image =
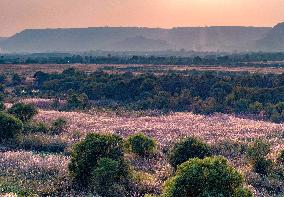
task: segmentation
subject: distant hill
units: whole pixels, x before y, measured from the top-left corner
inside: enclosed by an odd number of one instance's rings
[[[0,42],[2,42],[8,38],[5,37],[0,37]]]
[[[60,29],[28,29],[14,35],[0,42],[0,48],[8,52],[78,52],[94,50],[117,51],[151,51],[174,50],[182,50],[180,49],[199,51],[226,51],[230,52],[235,51],[258,51],[263,49],[268,50],[283,50],[283,24],[279,24],[273,28],[265,27],[239,27],[235,26],[229,27],[183,27],[170,29],[154,28],[124,27],[106,27],[84,28]]]
[[[8,38],[2,37],[0,37],[0,53],[2,51],[1,46],[1,44]]]
[[[170,49],[171,47],[166,41],[162,40],[157,40],[146,38],[142,36],[137,36],[133,37],[130,37],[111,45],[110,47],[120,51],[157,51],[161,50]]]
[[[264,38],[256,42],[256,48],[259,48],[260,50],[267,51],[284,51],[284,23],[280,23],[274,27],[266,34]]]
[[[4,37],[0,37],[0,46],[1,48],[1,43],[2,43],[6,40],[8,39]]]

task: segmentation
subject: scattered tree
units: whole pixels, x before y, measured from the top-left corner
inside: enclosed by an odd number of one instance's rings
[[[202,159],[206,157],[211,155],[211,151],[210,146],[198,139],[193,137],[191,137],[182,140],[174,145],[170,150],[168,156],[170,163],[175,167],[192,158],[198,158]]]
[[[0,112],[0,142],[5,141],[3,140],[8,140],[13,139],[19,134],[22,132],[23,126],[22,122],[20,120],[13,116],[3,112]]]
[[[35,106],[30,104],[18,103],[16,104],[15,104],[7,111],[11,114],[15,116],[21,120],[21,121],[26,122],[32,119],[38,112]]]

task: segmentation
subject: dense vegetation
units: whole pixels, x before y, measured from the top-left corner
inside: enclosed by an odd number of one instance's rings
[[[26,90],[29,94],[35,94],[30,91],[36,89],[40,90],[39,96],[67,97],[64,95],[69,95],[68,100],[69,108],[87,108],[89,99],[93,101],[98,105],[113,106],[121,106],[132,109],[155,109],[169,111],[192,111],[195,113],[208,114],[216,112],[244,114],[254,114],[260,117],[271,120],[275,122],[282,122],[284,119],[284,74],[280,75],[272,75],[244,74],[232,73],[226,74],[210,72],[193,72],[188,75],[171,73],[163,75],[154,75],[150,74],[136,75],[131,73],[119,74],[109,74],[98,71],[90,74],[72,69],[69,69],[60,74],[49,74],[41,72],[37,72],[34,76],[36,80],[33,87]]]
[[[107,55],[79,54],[75,55],[71,54],[58,53],[50,54],[41,54],[19,55],[2,55],[0,58],[0,64],[72,64],[76,63],[87,64],[145,64],[168,65],[219,65],[242,66],[248,66],[246,65],[255,66],[264,67],[267,65],[265,63],[269,61],[284,61],[284,53],[256,53],[226,54],[214,53],[210,54],[204,53],[196,53],[189,56],[183,56],[183,53],[171,53],[167,55],[122,55],[116,55],[115,52],[109,52]],[[276,63],[271,64],[271,66],[276,67],[283,67],[283,63]],[[114,55],[110,54],[114,53]]]

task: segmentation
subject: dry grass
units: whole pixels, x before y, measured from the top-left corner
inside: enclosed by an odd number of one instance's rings
[[[216,114],[211,116],[197,115],[190,113],[174,113],[163,115],[152,116],[124,114],[116,115],[115,113],[101,112],[84,113],[82,112],[63,112],[41,109],[35,119],[37,121],[42,121],[48,123],[60,117],[65,118],[68,123],[68,127],[64,133],[56,137],[68,142],[71,145],[77,142],[90,132],[109,133],[114,133],[126,137],[131,134],[141,132],[153,137],[158,141],[160,150],[166,147],[178,139],[187,136],[197,136],[212,144],[223,141],[248,142],[257,138],[263,138],[269,141],[272,145],[272,151],[270,157],[274,158],[284,146],[284,140],[283,136],[284,128],[284,124],[279,124],[236,117],[232,115],[220,114]],[[21,180],[20,186],[26,188],[33,188],[35,194],[37,192],[47,193],[52,191],[57,183],[56,177],[67,177],[67,165],[70,157],[61,155],[42,155],[34,154],[31,152],[21,151],[19,152],[4,152],[0,153],[0,171],[11,178],[17,180]],[[171,175],[172,170],[164,155],[161,151],[153,156],[146,158],[142,158],[128,153],[124,156],[130,162],[134,169],[134,176],[137,188],[154,193],[159,193],[165,180]],[[251,165],[248,164],[242,155],[238,155],[233,157],[228,156],[229,162],[245,174],[250,183],[261,183],[263,180],[256,174],[251,172]],[[251,187],[257,196],[267,196],[268,194],[260,188],[255,188]],[[50,102],[48,100],[39,100],[40,103]],[[37,100],[28,100],[25,102],[37,102]],[[69,184],[63,181],[62,185]],[[255,177],[259,180],[253,181]],[[276,181],[275,185],[280,183]]]
[[[284,68],[270,67],[268,64],[267,67],[252,67],[248,66],[244,67],[215,66],[207,66],[185,65],[132,65],[126,64],[122,65],[116,64],[117,65],[111,64],[100,64],[102,65],[96,64],[35,64],[27,65],[21,64],[23,65],[0,65],[0,73],[17,73],[28,78],[32,76],[35,72],[40,71],[51,73],[59,73],[63,71],[68,68],[75,68],[84,71],[91,72],[95,71],[99,68],[108,67],[112,68],[106,72],[119,73],[123,72],[121,69],[125,71],[129,68],[143,68],[146,72],[147,70],[155,72],[155,71],[164,72],[171,70],[182,71],[188,71],[192,70],[201,71],[208,71],[231,72],[238,72],[261,73],[266,74],[270,73],[275,74],[280,74],[284,73]]]
[[[161,146],[165,146],[176,140],[176,139],[188,136],[196,136],[201,138],[210,143],[226,140],[241,141],[249,141],[258,138],[265,138],[271,142],[276,151],[284,147],[284,140],[281,136],[284,130],[284,124],[279,124],[263,121],[239,118],[232,115],[220,114],[216,114],[211,116],[197,115],[188,112],[180,113],[175,113],[164,115],[151,117],[149,116],[119,116],[114,114],[102,113],[95,113],[91,114],[79,112],[69,112],[47,111],[41,110],[36,119],[38,121],[51,122],[57,118],[62,117],[68,120],[68,131],[79,131],[84,134],[91,132],[114,133],[126,137],[131,134],[141,132],[153,137],[158,141]],[[68,133],[64,133],[62,137],[72,139],[71,135]]]

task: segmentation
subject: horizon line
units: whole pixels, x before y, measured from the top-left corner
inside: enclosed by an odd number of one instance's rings
[[[180,28],[205,28],[224,27],[234,27],[253,28],[272,28],[281,23],[283,22],[280,22],[273,26],[263,26],[245,25],[208,25],[200,26],[176,26],[170,27],[144,26],[111,26],[107,25],[103,26],[98,26],[80,27],[40,27],[38,28],[34,27],[30,27],[23,29],[8,36],[1,36],[0,34],[0,38],[8,38],[13,36],[24,31],[31,30],[51,30],[70,29],[82,29],[101,28],[134,28],[157,29],[163,29],[168,30]]]

